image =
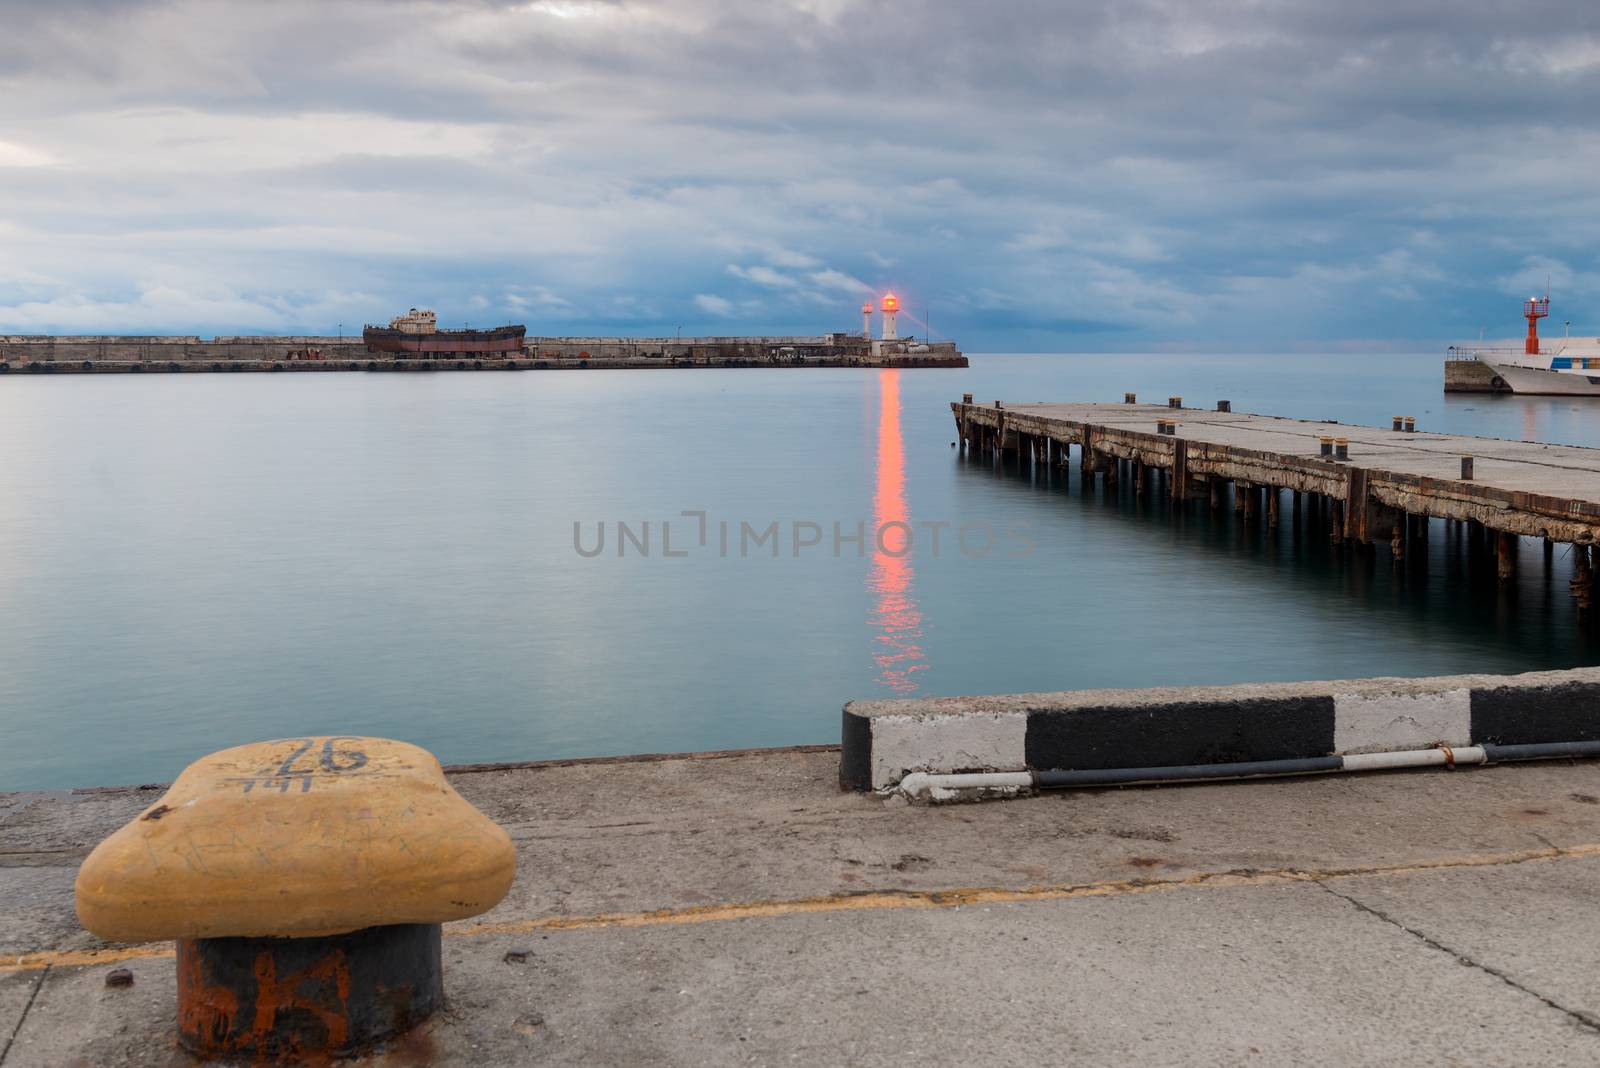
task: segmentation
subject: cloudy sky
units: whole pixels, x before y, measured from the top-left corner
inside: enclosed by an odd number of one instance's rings
[[[436,307],[444,324],[526,321],[531,333],[808,333],[857,327],[862,297],[893,286],[912,315],[972,351],[1410,347],[1521,330],[1518,300],[1551,279],[1557,329],[1600,333],[1600,6],[1588,0],[1507,4],[1476,0],[1032,0],[660,0],[156,2],[0,0],[0,332],[347,332],[415,304]]]

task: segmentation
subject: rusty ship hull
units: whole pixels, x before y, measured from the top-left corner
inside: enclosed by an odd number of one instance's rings
[[[478,357],[487,356],[503,358],[519,354],[523,348],[526,327],[519,324],[480,330],[437,331],[429,333],[414,333],[386,327],[366,326],[362,333],[367,352],[392,354],[398,357],[418,359],[437,359],[467,356]]]

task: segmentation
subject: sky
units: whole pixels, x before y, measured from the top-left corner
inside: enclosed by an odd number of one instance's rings
[[[348,333],[414,306],[435,307],[444,326],[526,322],[530,335],[817,333],[860,328],[860,303],[892,288],[902,299],[901,332],[953,338],[967,351],[1265,351],[1430,350],[1455,340],[1520,334],[1520,300],[1550,284],[1553,330],[1600,334],[1600,5],[1590,0],[1127,0],[1115,4],[1057,0],[663,0],[142,2],[0,0],[0,333]]]

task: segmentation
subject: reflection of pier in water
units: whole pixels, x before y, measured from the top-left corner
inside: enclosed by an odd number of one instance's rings
[[[920,611],[912,593],[914,574],[910,551],[909,513],[905,496],[904,446],[900,423],[899,371],[885,370],[879,372],[880,396],[873,526],[866,536],[874,541],[872,565],[868,578],[868,589],[874,596],[872,623],[879,629],[873,644],[873,656],[878,665],[880,682],[897,693],[912,693],[918,688],[914,675],[928,666],[918,640],[922,637]]]

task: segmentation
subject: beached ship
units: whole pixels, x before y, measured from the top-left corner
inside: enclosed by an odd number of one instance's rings
[[[1524,315],[1528,324],[1527,335],[1520,349],[1513,342],[1465,344],[1450,347],[1454,355],[1471,357],[1488,366],[1512,392],[1528,394],[1600,396],[1600,337],[1569,337],[1542,343],[1538,335],[1538,320],[1548,317],[1550,300],[1547,296],[1529,298],[1524,303]]]
[[[436,314],[432,310],[412,308],[405,314],[394,318],[387,327],[368,325],[362,330],[367,352],[388,354],[401,359],[441,359],[465,357],[507,358],[516,356],[523,349],[526,327],[520,324],[484,329],[438,330]]]

